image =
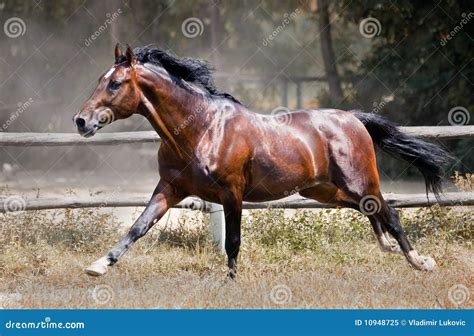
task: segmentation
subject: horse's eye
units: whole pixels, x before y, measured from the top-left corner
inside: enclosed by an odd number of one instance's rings
[[[121,82],[114,81],[110,81],[109,86],[109,87],[112,91],[116,91],[115,90],[119,89],[119,88],[121,84]]]

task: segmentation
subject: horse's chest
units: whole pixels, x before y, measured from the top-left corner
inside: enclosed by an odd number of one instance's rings
[[[173,184],[179,189],[189,194],[199,195],[202,190],[208,190],[218,186],[218,182],[210,167],[202,162],[195,158],[184,164],[168,165],[165,167],[160,167],[160,176]]]

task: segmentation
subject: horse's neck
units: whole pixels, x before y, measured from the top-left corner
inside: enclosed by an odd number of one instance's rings
[[[208,110],[208,103],[205,98],[175,87],[175,85],[166,81],[157,85],[156,83],[148,90],[146,95],[142,90],[141,97],[142,106],[140,113],[146,116],[150,123],[163,140],[169,145],[173,147],[176,152],[182,156],[183,151],[189,152],[193,149],[201,135],[205,130],[205,126],[209,119],[210,108]]]

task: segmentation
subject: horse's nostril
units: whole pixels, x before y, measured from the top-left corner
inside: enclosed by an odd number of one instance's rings
[[[76,117],[76,124],[78,127],[79,128],[84,128],[86,124],[85,120],[82,118],[78,117],[77,119]]]

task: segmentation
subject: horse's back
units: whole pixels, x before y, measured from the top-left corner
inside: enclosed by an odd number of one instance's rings
[[[253,133],[250,139],[253,154],[249,166],[250,171],[246,191],[246,200],[259,201],[274,198],[280,198],[318,184],[331,182],[337,174],[356,174],[367,162],[374,163],[375,159],[372,141],[363,124],[349,112],[338,110],[326,109],[322,110],[299,110],[273,116],[259,116],[252,122]]]

